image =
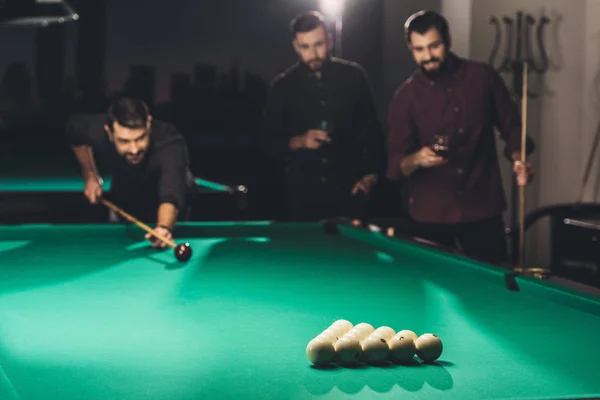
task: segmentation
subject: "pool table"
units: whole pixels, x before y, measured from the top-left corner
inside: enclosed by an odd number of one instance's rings
[[[178,263],[171,250],[153,251],[143,239],[143,232],[135,226],[46,224],[0,226],[0,399],[90,399],[357,399],[378,398],[401,399],[572,399],[600,397],[600,347],[597,343],[600,326],[600,296],[565,283],[513,275],[510,271],[446,252],[438,248],[345,223],[280,223],[268,222],[204,222],[181,224],[176,232],[177,242],[190,242],[194,252],[188,263]],[[400,365],[316,368],[309,363],[305,351],[308,342],[337,319],[426,333],[437,333],[444,343],[444,352],[435,364]]]
[[[80,175],[70,173],[53,171],[42,174],[10,174],[0,175],[0,223],[29,222],[106,222],[108,210],[100,206],[91,206],[83,196],[84,182]],[[205,179],[196,178],[197,206],[193,210],[192,220],[208,220],[241,219],[247,206],[247,189],[243,186],[231,186]],[[111,183],[111,176],[104,178],[104,190],[109,191]]]

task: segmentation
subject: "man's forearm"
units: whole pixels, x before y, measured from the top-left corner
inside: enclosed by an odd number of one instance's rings
[[[157,216],[157,225],[163,226],[171,230],[175,227],[176,222],[178,213],[177,207],[171,203],[161,203],[159,206]]]
[[[84,179],[93,178],[99,178],[99,176],[95,163],[91,147],[83,145],[85,146],[73,146],[72,148],[75,155],[81,167]]]

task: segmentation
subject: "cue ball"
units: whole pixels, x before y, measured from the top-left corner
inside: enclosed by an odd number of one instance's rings
[[[180,244],[175,247],[175,256],[179,261],[184,262],[188,261],[191,257],[192,253],[192,250],[188,242],[184,244]]]
[[[433,362],[439,358],[442,353],[443,349],[442,340],[441,342],[440,338],[433,334],[423,334],[415,341],[416,353],[418,357],[422,360],[427,363]]]
[[[388,343],[390,351],[389,355],[391,360],[396,363],[401,364],[405,364],[414,359],[414,355],[416,354],[416,347],[415,342],[412,337],[408,337],[404,336],[399,333],[394,336]]]
[[[309,361],[315,365],[325,365],[331,363],[333,360],[335,353],[334,347],[332,343],[328,341],[319,338],[315,338],[309,342],[306,348],[306,354]]]

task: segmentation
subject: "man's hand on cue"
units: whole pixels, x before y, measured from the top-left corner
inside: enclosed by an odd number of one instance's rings
[[[515,161],[513,164],[513,171],[516,175],[517,179],[517,186],[525,186],[529,184],[533,179],[535,172],[533,167],[531,163],[527,162],[524,164],[520,161]]]
[[[152,247],[157,248],[166,248],[170,246],[161,240],[154,236],[149,233],[145,234],[145,239],[149,240],[152,243]],[[168,228],[162,226],[158,226],[153,229],[153,231],[167,239],[172,240],[172,234]]]

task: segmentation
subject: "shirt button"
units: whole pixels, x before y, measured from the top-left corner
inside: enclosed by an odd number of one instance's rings
[[[449,93],[452,92],[452,88],[447,88],[447,92]]]
[[[465,171],[461,168],[458,168],[457,170],[458,174],[461,174]]]
[[[459,134],[464,134],[464,129],[463,128],[459,128],[458,131]]]
[[[457,113],[461,110],[460,109],[459,107],[455,107],[454,110],[455,113]]]

